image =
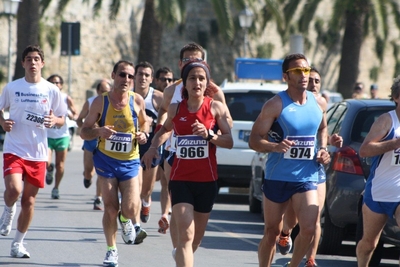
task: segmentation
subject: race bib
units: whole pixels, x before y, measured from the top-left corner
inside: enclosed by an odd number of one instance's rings
[[[132,149],[133,137],[131,133],[124,133],[118,132],[114,134],[109,138],[105,140],[105,150],[107,151],[121,153],[129,153]]]
[[[23,118],[22,118],[21,122],[27,125],[42,129],[46,128],[45,127],[44,124],[45,120],[44,115],[39,114],[32,111],[26,110],[25,110],[23,114]]]
[[[287,136],[286,139],[290,140],[295,142],[295,144],[291,147],[289,149],[284,155],[285,160],[286,159],[303,160],[311,160],[314,158],[315,144],[315,136]]]
[[[391,162],[391,166],[400,166],[400,148],[396,149],[392,152]]]
[[[176,145],[177,143],[176,156],[177,158],[186,159],[200,159],[207,158],[209,154],[208,153],[208,141],[204,139],[200,136],[194,135],[187,135],[183,136],[177,136],[177,140]]]

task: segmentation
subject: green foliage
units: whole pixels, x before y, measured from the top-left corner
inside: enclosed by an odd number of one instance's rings
[[[383,62],[385,47],[385,40],[381,39],[378,35],[376,38],[375,47],[375,51],[377,56],[381,63]]]
[[[1,83],[5,82],[6,78],[6,76],[4,72],[2,72],[4,71],[0,69],[0,83]]]
[[[370,71],[369,75],[370,79],[374,81],[375,83],[378,79],[380,67],[379,66],[375,66],[371,68]]]
[[[275,47],[272,43],[265,43],[267,44],[259,45],[258,45],[256,49],[257,51],[256,57],[259,58],[270,58],[272,57],[273,51]]]

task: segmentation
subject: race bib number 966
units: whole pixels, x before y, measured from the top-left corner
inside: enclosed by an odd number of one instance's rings
[[[192,135],[187,135],[183,136],[177,136],[177,143],[176,141],[177,147],[176,154],[177,158],[186,159],[200,159],[207,158],[209,154],[208,151],[208,141],[207,141],[200,136]]]
[[[315,136],[287,136],[286,139],[290,140],[295,142],[295,144],[291,147],[289,149],[284,155],[285,160],[286,159],[305,160],[311,160],[314,158],[315,144]]]

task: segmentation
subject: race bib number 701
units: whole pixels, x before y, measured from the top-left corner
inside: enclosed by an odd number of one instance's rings
[[[105,150],[108,151],[120,153],[128,153],[132,150],[133,136],[131,133],[124,133],[118,132],[114,134],[109,138],[105,140]]]

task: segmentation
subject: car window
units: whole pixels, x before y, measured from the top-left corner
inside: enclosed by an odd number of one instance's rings
[[[354,121],[354,125],[352,128],[351,138],[353,142],[358,142],[362,143],[370,130],[371,127],[375,120],[381,115],[386,112],[387,112],[393,108],[386,107],[382,107],[384,108],[373,110],[363,110],[358,113]]]
[[[335,106],[328,110],[327,115],[328,132],[330,136],[331,135],[335,133],[338,133],[340,129],[342,121],[347,110],[347,106],[344,104],[339,104]]]
[[[271,98],[276,94],[269,91],[262,92],[250,91],[241,93],[237,92],[233,93],[229,93],[225,92],[225,96],[226,102],[233,120],[242,121],[255,121],[259,114],[265,102]]]

